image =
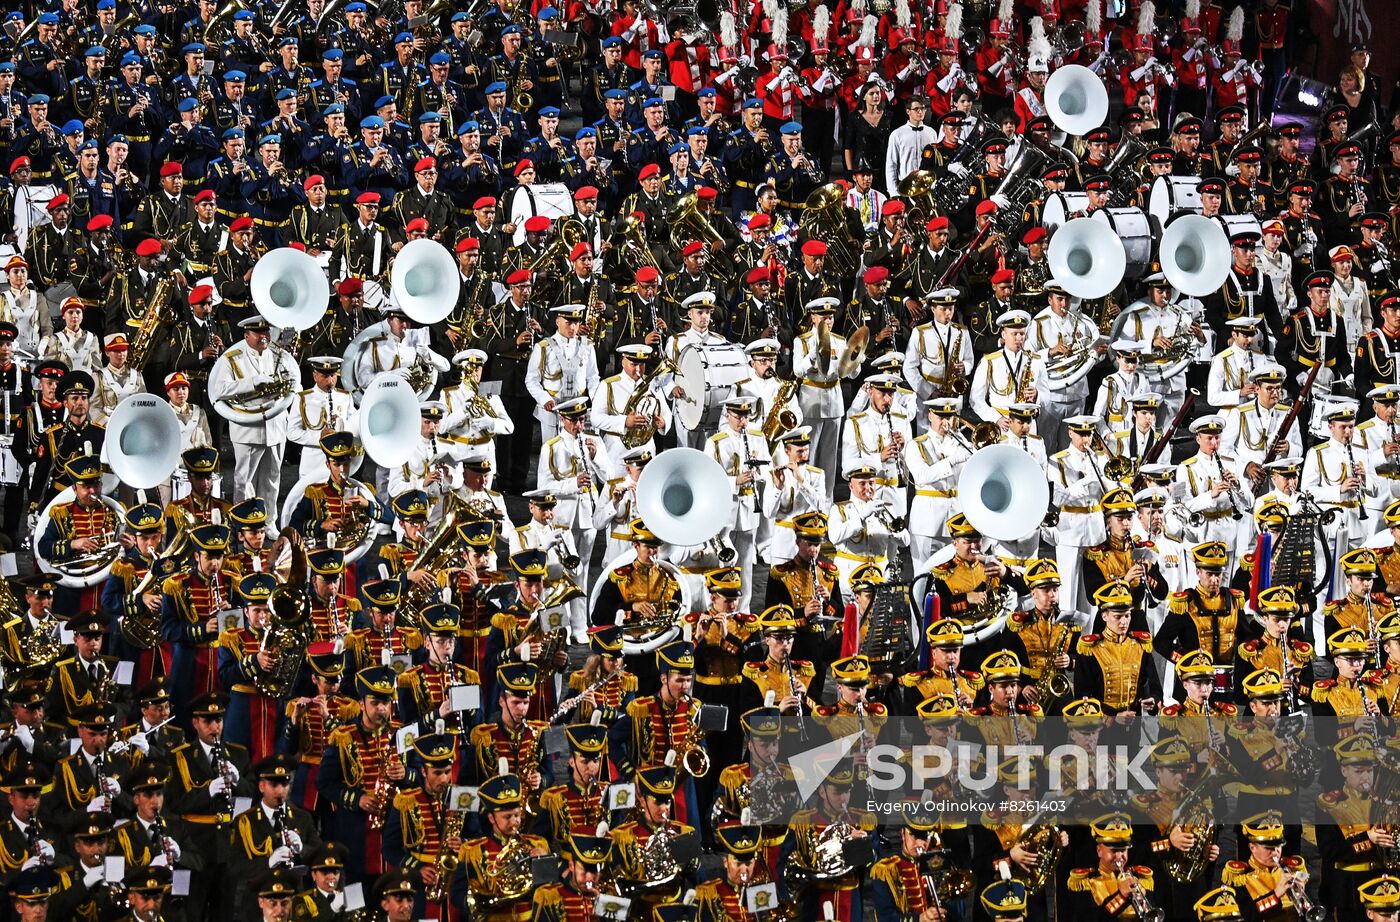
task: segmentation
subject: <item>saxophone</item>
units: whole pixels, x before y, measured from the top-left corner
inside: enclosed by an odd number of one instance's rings
[[[769,444],[773,445],[781,434],[794,428],[797,423],[796,413],[787,407],[795,395],[800,384],[796,378],[782,381],[762,425],[762,433]]]
[[[1069,644],[1073,633],[1068,625],[1058,624],[1059,608],[1057,603],[1052,609],[1049,619],[1051,639],[1047,652],[1047,660],[1035,685],[1042,706],[1052,701],[1068,696],[1072,690],[1069,678],[1063,670],[1054,666],[1054,661],[1057,657],[1068,653]],[[1054,634],[1058,627],[1060,633]]]
[[[1025,365],[1018,382],[1016,392],[1017,400],[1023,401],[1027,399],[1026,394],[1028,390],[1032,385],[1033,371],[1033,362],[1030,354],[1026,353]]]
[[[461,835],[466,814],[461,811],[448,811],[442,830],[439,849],[434,865],[436,876],[435,883],[425,890],[424,899],[429,904],[441,903],[445,899],[447,881],[458,866],[460,861],[458,855],[450,850],[447,844],[447,840]]]
[[[954,373],[954,368],[960,363],[963,338],[958,329],[954,326],[954,334],[955,340],[951,352],[946,356],[945,373],[945,384],[941,389],[951,396],[960,397],[966,394],[970,388],[970,381],[965,372]],[[1023,381],[1022,388],[1027,383]]]

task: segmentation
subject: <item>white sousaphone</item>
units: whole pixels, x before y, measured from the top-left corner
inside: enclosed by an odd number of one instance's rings
[[[1103,80],[1087,67],[1080,65],[1067,65],[1056,69],[1044,86],[1045,109],[1055,126],[1068,135],[1083,135],[1104,123],[1109,111],[1109,99]]]
[[[1159,260],[1167,281],[1180,292],[1191,297],[1202,297],[1219,289],[1229,274],[1232,259],[1228,237],[1222,224],[1214,219],[1195,214],[1183,213],[1168,223],[1162,233],[1159,249]]]
[[[150,489],[167,480],[180,463],[180,426],[174,410],[166,401],[151,394],[137,393],[122,400],[108,419],[101,456],[119,481],[138,491]],[[48,527],[53,508],[74,501],[75,491],[69,486],[52,499],[40,513],[32,538],[35,560],[41,571],[57,576],[60,584],[69,588],[84,588],[97,585],[106,579],[121,550],[120,537],[125,528],[125,508],[114,498],[104,494],[99,499],[115,515],[116,527],[103,548],[83,556],[77,561],[53,562],[39,551],[40,541]]]
[[[673,448],[660,454],[644,469],[636,490],[638,514],[645,526],[665,543],[680,546],[693,546],[707,544],[720,533],[730,516],[732,491],[729,478],[718,461],[703,452],[688,448]],[[692,600],[684,578],[673,563],[658,560],[658,564],[675,578],[680,588],[679,607],[666,624],[654,623],[630,629],[624,624],[624,652],[628,654],[648,653],[681,635],[681,617],[690,610]],[[630,550],[608,563],[591,589],[589,607],[592,611],[603,586],[616,568],[632,561],[636,555]]]
[[[441,244],[433,240],[421,239],[408,242],[396,255],[390,270],[390,302],[417,324],[425,326],[440,322],[454,310],[460,291],[460,273],[452,254]],[[358,406],[363,399],[369,381],[360,381],[357,370],[361,355],[372,339],[387,333],[388,320],[371,324],[353,338],[343,354],[341,382]],[[416,389],[419,398],[426,399],[437,385],[438,369],[430,363],[415,364],[412,368],[423,377],[423,384]]]

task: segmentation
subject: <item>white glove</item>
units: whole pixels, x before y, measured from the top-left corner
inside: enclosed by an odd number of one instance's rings
[[[291,850],[284,846],[274,849],[268,859],[268,867],[273,868],[287,864],[293,863],[293,858]]]
[[[906,80],[912,73],[914,66],[915,65],[911,62],[897,74],[897,79],[901,81]]]
[[[749,54],[744,54],[738,57],[739,66],[744,67],[752,66],[753,60]]]
[[[1238,73],[1243,63],[1242,61],[1241,61],[1223,75],[1223,80],[1228,81],[1226,82],[1236,79]]]
[[[27,870],[38,867],[42,864],[41,859],[36,856],[28,859],[21,865],[21,870]]]
[[[122,792],[122,788],[119,782],[114,778],[109,777],[105,779],[105,785],[104,789],[106,794],[113,798],[119,796]]]
[[[47,840],[39,839],[36,844],[36,855],[51,862],[57,856],[53,847]]]
[[[223,794],[227,791],[227,785],[223,777],[217,777],[209,783],[209,792],[210,796],[219,796]]]
[[[287,830],[285,835],[292,853],[298,855],[302,853],[304,848],[303,841],[297,832],[293,830]]]
[[[341,912],[345,904],[345,897],[342,891],[335,891],[330,901],[330,907],[333,912],[337,913]]]
[[[150,861],[149,866],[155,866],[166,867],[167,865],[165,854],[161,853],[158,854]]]
[[[226,761],[226,771],[229,778],[230,784],[236,784],[240,779],[240,774],[236,766],[231,763]]]
[[[997,76],[1005,68],[1006,62],[1005,57],[999,59],[989,67],[987,72],[992,76]]]
[[[969,172],[967,166],[961,163],[952,163],[947,166],[948,171],[959,177],[965,177]]]
[[[34,745],[34,737],[32,729],[26,725],[17,725],[14,730],[14,734],[26,751],[32,754]]]
[[[1134,70],[1129,74],[1134,81],[1141,81],[1150,69],[1150,64],[1144,64],[1144,65]]]
[[[722,86],[728,83],[736,74],[739,68],[736,64],[717,76],[714,81],[716,85]]]
[[[144,755],[148,755],[150,746],[147,736],[144,732],[138,732],[128,739],[128,743],[137,749]]]
[[[88,804],[86,809],[88,813],[98,813],[107,811],[108,798],[105,796],[96,796]]]
[[[182,853],[180,846],[173,838],[166,836],[163,840],[163,852],[168,851],[177,862],[181,857]]]
[[[100,863],[97,867],[85,869],[83,881],[86,887],[92,888],[105,879],[104,866]]]

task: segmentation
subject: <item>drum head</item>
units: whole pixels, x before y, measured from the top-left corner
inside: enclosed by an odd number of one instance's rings
[[[1153,182],[1149,195],[1149,214],[1163,226],[1176,214],[1185,211],[1201,212],[1201,206],[1198,186],[1200,181],[1198,177],[1172,175],[1157,177]]]
[[[1075,215],[1086,211],[1088,206],[1088,197],[1086,193],[1080,192],[1061,192],[1053,194],[1047,199],[1043,210],[1042,219],[1044,225],[1048,228],[1054,228],[1066,223]]]
[[[689,346],[680,353],[676,363],[677,370],[674,376],[674,383],[683,389],[684,394],[674,399],[673,412],[687,430],[694,431],[700,428],[704,418],[707,404],[705,362],[702,350],[695,346]]]
[[[1151,219],[1140,208],[1124,208],[1100,209],[1092,217],[1108,225],[1122,241],[1127,259],[1126,276],[1134,278],[1140,277],[1146,272],[1152,261],[1154,242]]]

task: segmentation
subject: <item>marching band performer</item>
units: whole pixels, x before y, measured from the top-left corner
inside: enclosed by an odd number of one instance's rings
[[[440,401],[425,401],[419,407],[420,424],[419,435],[413,452],[403,464],[389,471],[388,483],[389,493],[396,496],[410,489],[422,490],[428,498],[429,521],[436,525],[445,510],[446,498],[455,494],[463,484],[461,461],[456,446],[439,437],[441,423],[447,411],[446,405]]]
[[[567,725],[564,729],[569,748],[567,781],[547,788],[541,793],[534,831],[556,846],[566,846],[574,836],[587,834],[607,818],[606,728],[588,723]]]
[[[438,428],[446,441],[467,446],[468,452],[481,453],[493,466],[496,461],[496,436],[512,436],[516,424],[506,409],[499,393],[481,394],[481,381],[488,358],[485,352],[479,349],[467,349],[452,355],[452,364],[461,369],[462,383],[443,388],[440,396],[447,408],[447,414]]]
[[[456,857],[463,844],[464,811],[451,801],[450,791],[457,752],[457,740],[451,733],[426,733],[413,740],[411,747],[420,764],[421,784],[398,789],[385,819],[384,840],[387,863],[415,877],[424,890],[415,895],[418,918],[426,913],[439,912],[438,918],[448,918],[426,898],[426,888],[437,888],[446,898],[449,881],[439,879],[453,870],[444,860],[445,856]]]
[[[844,470],[862,464],[875,467],[879,472],[876,482],[880,499],[897,515],[903,516],[907,512],[906,479],[902,471],[904,450],[912,441],[912,421],[892,408],[894,394],[900,378],[892,374],[877,374],[866,378],[865,389],[869,396],[869,406],[866,410],[848,415],[841,436],[841,462]]]
[[[559,423],[559,433],[544,443],[537,471],[537,483],[560,498],[558,517],[563,527],[568,528],[580,563],[572,570],[580,585],[588,585],[591,557],[598,530],[604,526],[612,512],[610,485],[615,475],[613,463],[601,437],[589,431],[589,398],[582,396],[560,401],[555,407]],[[586,612],[580,599],[569,604],[570,629],[580,643],[587,626]]]
[[[762,493],[764,520],[773,522],[772,539],[767,549],[766,558],[776,566],[791,560],[798,550],[797,522],[801,517],[816,513],[821,515],[824,529],[827,516],[819,510],[824,506],[825,474],[809,462],[811,443],[811,427],[799,426],[778,435],[774,463],[769,467],[768,480]]]
[[[194,550],[191,567],[168,577],[162,585],[161,638],[173,646],[169,677],[172,691],[179,705],[176,710],[183,724],[188,720],[190,703],[194,696],[213,692],[217,687],[217,654],[215,643],[223,628],[221,617],[233,600],[233,574],[223,571],[223,564],[231,536],[227,526],[210,524],[194,527],[187,533]]]
[[[1110,431],[1116,433],[1131,429],[1133,420],[1127,403],[1131,397],[1148,389],[1144,375],[1138,371],[1142,355],[1148,348],[1143,344],[1126,338],[1112,343],[1111,350],[1118,364],[1117,370],[1106,377],[1100,385],[1096,395],[1091,415],[1104,419]]]
[[[908,511],[913,565],[918,570],[926,569],[935,552],[949,541],[945,524],[957,508],[957,478],[963,465],[972,455],[972,447],[960,433],[959,398],[939,397],[925,401],[928,423],[926,432],[904,447],[904,464],[915,492]]]
[[[1334,403],[1323,415],[1329,431],[1329,439],[1311,448],[1305,457],[1300,488],[1312,494],[1324,508],[1333,508],[1339,511],[1338,521],[1328,526],[1328,539],[1350,548],[1364,538],[1368,529],[1363,525],[1362,516],[1366,512],[1362,501],[1380,495],[1374,473],[1368,470],[1366,454],[1352,447],[1356,418],[1356,403],[1347,401]]]
[[[534,895],[531,922],[587,922],[596,917],[594,911],[599,895],[598,885],[602,873],[607,864],[611,847],[611,839],[602,836],[579,833],[570,833],[554,843],[560,855],[567,863],[563,881],[541,886]]]
[[[793,374],[801,382],[798,391],[798,401],[803,418],[812,431],[812,455],[816,464],[825,474],[825,496],[832,497],[837,472],[839,421],[844,413],[844,396],[839,385],[842,378],[852,378],[858,369],[843,372],[841,360],[846,349],[846,340],[831,331],[839,299],[828,297],[821,297],[805,305],[812,327],[797,338],[793,351]]]
[[[233,497],[237,500],[250,496],[279,497],[280,469],[288,431],[285,415],[277,414],[262,419],[255,411],[259,405],[275,404],[281,394],[293,394],[301,389],[301,373],[293,356],[278,346],[270,344],[270,325],[259,314],[239,322],[244,334],[243,343],[236,344],[219,356],[209,374],[209,397],[212,402],[222,402],[237,414],[238,420],[229,424],[229,436],[235,447],[236,470]]]
[[[225,738],[244,747],[255,761],[272,754],[276,743],[280,708],[276,695],[283,690],[276,685],[275,669],[286,668],[283,659],[297,655],[297,650],[267,646],[273,638],[271,623],[272,614],[270,600],[277,583],[272,573],[255,572],[244,575],[237,583],[237,590],[243,604],[245,625],[223,630],[216,643],[220,686],[229,690],[229,710],[226,719]],[[300,673],[300,663],[294,672]]]
[[[465,841],[459,853],[461,861],[450,885],[450,901],[458,911],[470,917],[477,902],[498,907],[495,911],[503,919],[525,919],[531,911],[528,884],[525,892],[515,892],[522,882],[517,870],[512,878],[504,876],[500,855],[508,849],[523,851],[528,858],[549,854],[549,845],[544,839],[524,831],[523,822],[525,796],[521,778],[515,774],[499,774],[486,779],[478,790],[484,835]],[[413,890],[411,886],[407,892],[412,896]]]
[[[357,411],[349,393],[337,386],[342,359],[330,356],[314,356],[306,361],[312,373],[313,387],[296,392],[296,398],[287,411],[287,439],[302,447],[299,468],[300,477],[320,473],[322,456],[318,451],[322,438],[336,431],[358,432]]]
[[[983,357],[976,367],[970,391],[970,406],[977,417],[984,421],[995,423],[1005,429],[1004,412],[1012,404],[1020,402],[1038,402],[1039,390],[1046,385],[1044,360],[1025,348],[1030,315],[1023,310],[1011,310],[996,318],[1002,348]]]
[[[1219,414],[1210,414],[1194,421],[1190,428],[1199,449],[1198,453],[1184,460],[1176,469],[1175,482],[1186,484],[1190,497],[1185,500],[1186,510],[1204,515],[1204,523],[1194,532],[1200,543],[1221,542],[1226,548],[1229,562],[1237,559],[1238,523],[1247,500],[1241,488],[1244,474],[1235,458],[1221,454],[1219,448],[1226,421]]]
[[[619,374],[603,379],[589,395],[591,424],[601,436],[612,460],[619,463],[627,451],[641,447],[654,455],[656,451],[655,436],[669,434],[672,426],[671,410],[655,376],[647,373],[648,365],[656,356],[651,346],[640,344],[625,344],[616,349],[621,358]],[[649,428],[650,438],[640,440]],[[650,410],[649,415],[639,410]]]
[[[723,544],[733,548],[742,583],[739,599],[739,609],[746,612],[749,608],[760,507],[759,485],[763,482],[758,468],[768,462],[768,445],[761,432],[748,426],[755,401],[748,397],[732,397],[724,402],[724,425],[708,442],[707,451],[722,467],[731,479],[733,500],[730,517],[718,540]]]
[[[890,551],[909,539],[905,519],[895,514],[885,499],[877,497],[876,479],[879,471],[869,465],[859,465],[844,472],[850,487],[850,499],[835,504],[828,522],[828,539],[837,548],[836,561],[843,589],[849,592],[854,571],[864,564],[888,565]]]
[[[1065,608],[1079,611],[1086,600],[1080,576],[1084,549],[1100,544],[1104,539],[1103,517],[1099,514],[1101,501],[1111,489],[1104,470],[1107,459],[1093,445],[1099,422],[1094,416],[1081,415],[1066,418],[1064,422],[1069,434],[1069,447],[1051,457],[1052,505],[1058,509],[1059,520],[1055,530],[1057,565],[1068,591],[1063,591]]]
[[[596,353],[589,341],[578,333],[587,308],[582,304],[567,304],[552,308],[557,329],[554,335],[536,340],[528,361],[525,384],[536,403],[534,414],[541,426],[541,440],[546,443],[553,439],[559,428],[558,405],[593,393],[599,385]]]
[[[1100,341],[1097,324],[1079,312],[1070,313],[1068,291],[1053,281],[1044,288],[1049,304],[1032,319],[1025,343],[1025,350],[1041,357],[1048,365],[1058,359],[1072,359],[1078,350],[1089,350],[1079,361],[1093,364],[1108,350]],[[1047,451],[1054,453],[1064,444],[1059,422],[1083,410],[1090,392],[1086,377],[1074,383],[1058,384],[1047,368],[1046,399],[1041,401],[1042,436],[1046,439]]]

